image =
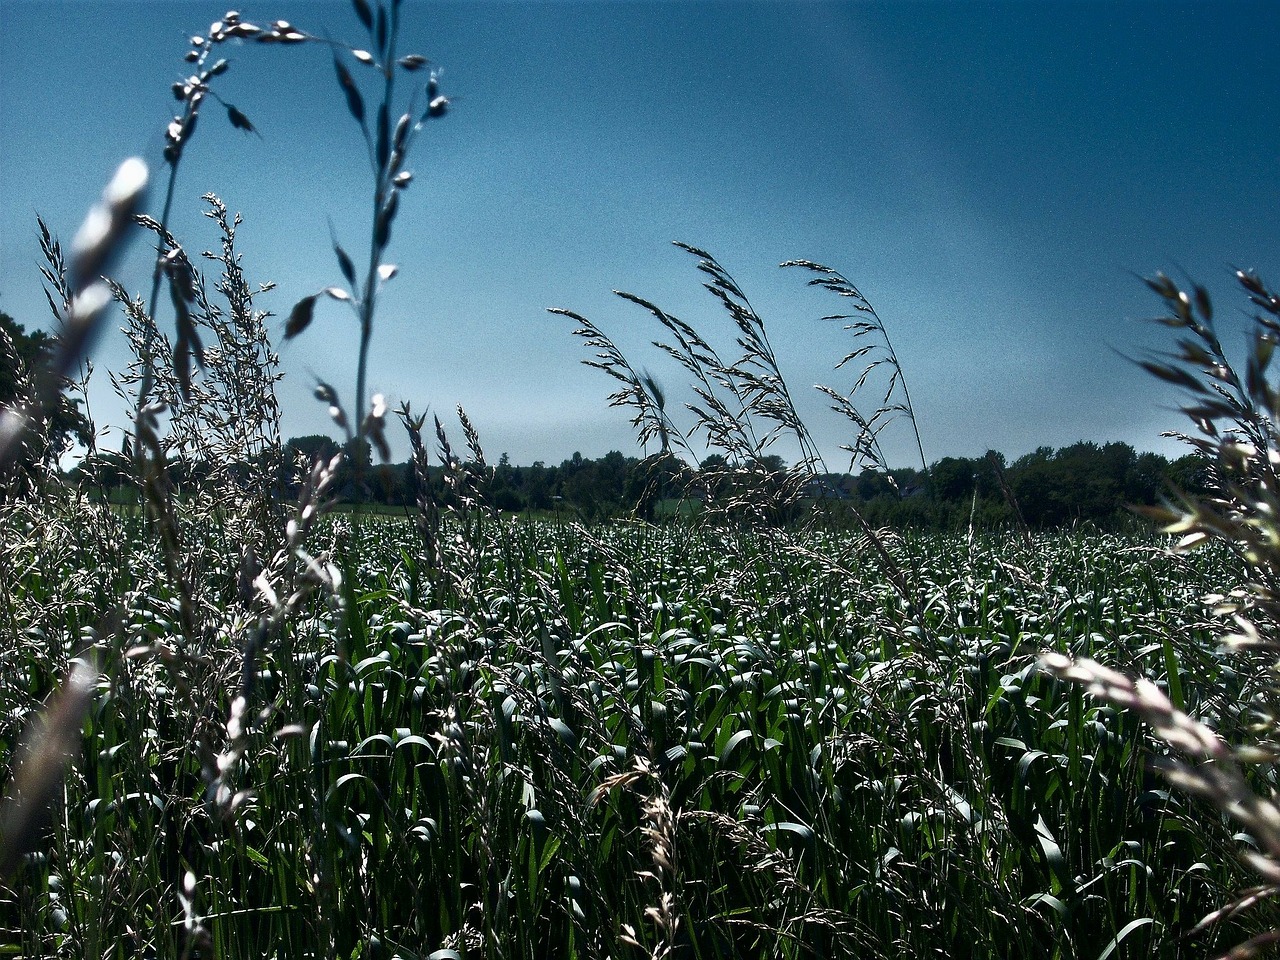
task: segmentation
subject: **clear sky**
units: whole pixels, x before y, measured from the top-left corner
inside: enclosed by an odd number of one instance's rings
[[[441,69],[452,110],[418,139],[389,257],[401,267],[382,301],[373,348],[370,387],[445,415],[463,403],[494,460],[504,450],[516,464],[638,450],[623,412],[604,405],[611,381],[585,366],[569,322],[544,311],[563,306],[591,316],[680,399],[678,371],[646,345],[660,330],[643,312],[609,294],[621,288],[658,302],[727,346],[730,323],[701,289],[692,259],[669,243],[679,239],[710,250],[734,275],[768,323],[783,368],[834,468],[849,431],[809,386],[820,381],[847,390],[854,376],[831,368],[850,346],[839,327],[816,319],[838,305],[777,264],[792,257],[823,261],[847,275],[881,312],[912,390],[928,460],[999,449],[1013,458],[1043,444],[1123,440],[1140,449],[1178,452],[1160,431],[1183,428],[1171,393],[1123,358],[1168,344],[1167,331],[1143,322],[1159,305],[1137,278],[1161,269],[1202,281],[1215,296],[1226,344],[1243,344],[1244,304],[1230,278],[1237,265],[1280,283],[1280,3],[1264,2],[733,2],[406,2],[401,51],[422,53]],[[68,242],[116,163],[141,153],[162,183],[160,151],[190,35],[204,32],[226,7],[203,2],[0,2],[0,308],[28,326],[50,324],[40,287],[37,212]],[[296,299],[341,279],[330,248],[329,223],[359,262],[371,195],[366,154],[323,47],[225,47],[232,66],[216,89],[254,122],[262,138],[238,132],[208,107],[178,177],[175,232],[196,252],[215,244],[198,198],[211,190],[246,218],[239,235],[249,279],[279,284],[260,304],[284,317]],[[323,408],[309,396],[315,374],[353,393],[356,325],[342,305],[325,301],[304,336],[283,346],[285,435],[330,431]],[[366,46],[350,2],[246,2],[240,13],[258,23],[284,17],[306,30]],[[123,338],[113,332],[99,344],[94,411],[105,423],[123,419],[104,373],[129,361]],[[118,271],[126,287],[145,295],[150,271],[140,254]],[[904,430],[883,438],[894,465],[911,465],[914,444]]]

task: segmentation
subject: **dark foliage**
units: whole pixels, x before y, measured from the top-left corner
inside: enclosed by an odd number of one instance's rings
[[[7,314],[0,312],[0,406],[9,407],[25,402],[45,372],[54,352],[57,340],[42,330],[26,331],[23,325]],[[16,465],[16,473],[28,477],[40,468],[52,465],[76,442],[88,447],[92,441],[92,427],[80,408],[78,399],[60,393],[56,404],[44,412],[42,429],[32,432],[25,441],[25,454]]]
[[[868,469],[859,474],[818,474],[802,491],[796,506],[778,522],[794,522],[816,517],[838,525],[855,507],[875,526],[925,531],[1000,530],[1018,526],[1017,509],[1031,529],[1057,529],[1082,525],[1105,530],[1125,529],[1144,522],[1130,508],[1160,504],[1166,498],[1207,492],[1211,477],[1202,458],[1192,453],[1172,461],[1153,453],[1139,453],[1127,444],[1082,442],[1061,448],[1041,447],[1009,464],[997,453],[1008,491],[1001,486],[990,457],[946,457],[932,464],[928,473],[910,468],[882,471]],[[595,460],[578,453],[558,464],[513,465],[505,453],[487,474],[480,491],[487,505],[499,511],[551,513],[592,521],[631,516],[652,522],[703,510],[705,499],[723,497],[732,477],[722,456],[712,453],[695,468],[670,453],[640,459],[612,451]],[[410,463],[371,465],[367,448],[363,457],[344,459],[335,486],[343,502],[407,508],[416,502],[419,482]],[[329,436],[311,435],[287,441],[289,469],[331,458],[343,448]],[[441,467],[428,468],[430,491],[439,504],[449,500]],[[762,460],[762,468],[783,478],[788,466],[777,456]],[[120,486],[119,471],[100,472],[103,485]],[[197,476],[199,468],[188,466],[178,472]]]

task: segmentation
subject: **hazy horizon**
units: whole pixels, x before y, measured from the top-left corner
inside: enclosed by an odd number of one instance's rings
[[[729,354],[733,331],[675,239],[707,249],[734,275],[767,323],[786,377],[833,471],[848,465],[837,447],[852,437],[811,384],[847,389],[858,373],[831,369],[852,343],[838,326],[817,320],[840,305],[777,263],[798,257],[824,262],[848,276],[880,311],[910,385],[928,461],[997,449],[1013,460],[1041,445],[1118,441],[1175,457],[1183,449],[1159,433],[1183,427],[1175,393],[1125,359],[1172,345],[1168,330],[1141,322],[1161,306],[1139,279],[1158,270],[1203,283],[1214,296],[1224,344],[1241,349],[1247,317],[1230,271],[1250,267],[1276,282],[1280,199],[1280,67],[1271,50],[1280,15],[1274,3],[937,2],[441,3],[405,2],[401,53],[420,52],[440,68],[452,110],[420,137],[388,257],[401,268],[380,307],[369,386],[450,420],[460,402],[476,424],[489,459],[549,463],[616,450],[640,457],[625,411],[605,406],[613,382],[578,362],[588,354],[554,306],[588,315],[682,401],[680,370],[647,345],[661,328],[609,290],[629,290],[688,320]],[[330,225],[359,262],[368,233],[368,166],[325,50],[307,43],[295,48],[227,47],[231,67],[217,91],[252,119],[261,138],[234,130],[210,103],[178,177],[173,230],[193,253],[217,243],[199,197],[212,190],[245,219],[239,235],[248,279],[278,284],[263,298],[283,360],[284,437],[336,432],[310,392],[318,375],[351,399],[357,331],[341,304],[325,302],[298,341],[282,341],[283,318],[298,298],[341,279],[330,248]],[[51,324],[40,285],[36,213],[67,243],[119,161],[139,153],[153,166],[152,209],[163,202],[162,134],[175,105],[168,86],[184,76],[183,52],[227,8],[203,2],[61,3],[8,0],[0,8],[0,308],[29,328]],[[349,1],[241,6],[256,23],[283,17],[314,33],[355,41],[361,34]],[[105,336],[97,351],[93,412],[103,424],[125,420],[105,375],[129,362],[123,336]],[[130,291],[145,295],[150,273],[141,237],[118,276]],[[891,428],[883,439],[893,467],[917,462],[909,430]],[[396,460],[407,456],[395,427]]]

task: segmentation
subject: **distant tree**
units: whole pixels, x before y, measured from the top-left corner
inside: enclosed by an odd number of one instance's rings
[[[496,509],[507,512],[518,512],[524,508],[525,501],[519,490],[521,479],[521,471],[517,468],[512,467],[509,456],[505,451],[500,457],[491,479],[489,491],[489,502]]]
[[[858,476],[855,489],[859,499],[868,502],[878,497],[896,497],[897,493],[892,482],[888,476],[881,471],[866,468]]]
[[[1129,444],[1114,442],[1100,446],[1094,442],[1082,441],[1058,450],[1042,447],[1016,461],[1007,471],[1008,482],[1029,525],[1033,527],[1049,527],[1084,522],[1107,526],[1126,521],[1129,506],[1153,503],[1160,494],[1170,465],[1157,454],[1137,454]]]
[[[938,461],[931,467],[930,474],[933,496],[938,500],[950,502],[963,500],[972,494],[977,477],[982,469],[977,462],[964,458],[947,457]]]
[[[337,442],[327,435],[307,435],[289,439],[285,445],[291,458],[295,458],[300,454],[309,463],[313,463],[320,459],[329,460],[342,449]]]
[[[615,450],[608,453],[597,462],[595,485],[595,496],[613,512],[621,511],[626,506],[634,507],[634,504],[625,504],[625,492],[627,479],[631,468],[637,461]]]
[[[375,492],[373,488],[373,466],[372,447],[370,441],[364,438],[353,438],[341,447],[344,456],[334,479],[334,489],[342,502],[366,503],[375,499]]]
[[[762,457],[759,462],[761,467],[768,472],[774,474],[780,474],[786,472],[786,462],[780,455],[774,454],[770,454]]]
[[[368,495],[377,503],[393,506],[411,506],[416,500],[416,491],[412,465],[407,462],[396,464],[377,464],[372,466],[366,476]]]
[[[535,461],[531,466],[523,470],[523,479],[522,490],[527,507],[536,510],[550,510],[554,507],[555,485],[557,481],[556,468],[549,468],[541,461]]]
[[[42,330],[26,331],[23,326],[6,313],[0,313],[0,406],[9,406],[27,399],[23,384],[39,380],[52,356],[57,340]],[[79,401],[62,393],[53,409],[45,412],[47,419],[45,434],[47,442],[32,448],[29,466],[38,463],[54,463],[77,442],[87,447],[92,445],[92,426],[79,408]]]
[[[1211,464],[1200,452],[1186,454],[1168,464],[1164,472],[1164,478],[1171,490],[1166,491],[1175,495],[1182,494],[1203,497],[1211,493]]]
[[[656,519],[656,507],[662,500],[679,499],[683,494],[688,465],[667,450],[633,463],[628,470],[624,496],[625,502],[632,505],[637,517],[650,521]]]
[[[599,460],[584,459],[580,453],[575,453],[572,459],[563,462],[560,467],[562,496],[588,519],[595,520],[623,514],[634,507],[625,503],[625,493],[629,469],[637,460],[624,456],[620,451],[611,451]]]
[[[1167,493],[1166,476],[1171,464],[1163,457],[1153,453],[1144,453],[1136,456],[1126,475],[1124,486],[1125,501],[1129,504],[1155,504],[1162,494]]]
[[[1121,494],[1124,477],[1134,458],[1133,449],[1124,444],[1110,444],[1103,448],[1092,442],[1082,441],[1058,451],[1047,470],[1063,513],[1055,522],[1099,521],[1112,515],[1122,508]]]
[[[1057,473],[1053,466],[1054,449],[1049,446],[1043,446],[1019,458],[1006,471],[1007,482],[1026,521],[1032,527],[1041,527],[1062,524],[1069,519],[1068,511],[1062,502]]]
[[[506,512],[515,513],[524,509],[525,505],[524,499],[516,490],[509,486],[494,488],[490,496],[490,503],[495,509]]]
[[[280,466],[280,482],[282,489],[288,491],[290,496],[297,493],[297,484],[303,479],[299,471],[309,469],[311,465],[321,460],[328,461],[341,450],[340,446],[330,437],[323,435],[307,435],[286,440]]]
[[[722,454],[709,454],[699,465],[699,469],[703,471],[719,471],[727,468],[727,460]]]

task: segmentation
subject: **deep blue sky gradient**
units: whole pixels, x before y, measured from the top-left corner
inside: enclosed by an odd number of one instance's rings
[[[657,325],[608,291],[629,289],[694,323],[730,354],[731,332],[674,239],[710,249],[735,276],[766,320],[788,379],[834,468],[849,432],[810,385],[849,387],[855,375],[830,369],[850,345],[837,326],[816,320],[839,305],[776,264],[795,257],[827,262],[855,281],[884,317],[912,389],[928,459],[1000,449],[1014,458],[1038,445],[1121,439],[1143,449],[1177,452],[1159,433],[1182,427],[1175,396],[1124,358],[1169,343],[1164,330],[1142,323],[1159,305],[1136,277],[1162,269],[1200,279],[1216,297],[1225,343],[1241,345],[1246,321],[1230,268],[1251,267],[1280,283],[1280,59],[1280,5],[1268,2],[741,2],[405,3],[402,52],[421,52],[441,68],[452,111],[418,140],[389,258],[401,266],[381,305],[370,385],[444,415],[461,402],[479,427],[488,453],[522,463],[636,448],[624,413],[604,406],[612,383],[577,362],[585,355],[568,322],[543,311],[557,305],[590,315],[681,399],[679,372],[649,347]],[[36,212],[67,241],[118,161],[140,152],[161,184],[161,134],[175,106],[168,86],[183,75],[188,35],[205,31],[225,7],[203,2],[2,2],[0,12],[0,308],[30,326],[50,323],[39,286]],[[249,278],[279,284],[260,304],[283,317],[297,298],[340,279],[329,244],[329,223],[354,254],[368,235],[369,166],[322,47],[225,49],[233,65],[217,89],[256,123],[262,139],[233,130],[210,104],[179,175],[175,232],[196,251],[215,244],[198,199],[211,190],[246,217],[240,234]],[[352,392],[355,324],[339,303],[322,303],[311,331],[283,348],[285,435],[330,431],[323,408],[309,397],[316,375]],[[365,46],[349,2],[250,2],[240,12],[257,23],[279,18]],[[140,247],[119,273],[128,288],[144,294],[150,273]],[[123,337],[108,335],[97,350],[100,371],[128,363]],[[100,372],[94,411],[106,423],[125,415]],[[909,433],[891,429],[884,443],[896,465],[912,463]]]

